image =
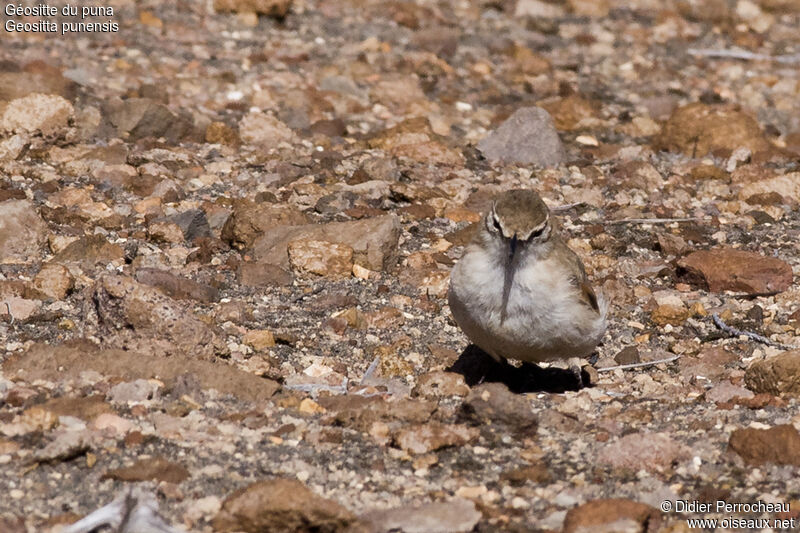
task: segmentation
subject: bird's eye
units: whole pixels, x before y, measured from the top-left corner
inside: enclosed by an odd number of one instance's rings
[[[501,231],[501,227],[497,218],[496,217],[492,217],[492,222],[494,227],[497,231]]]

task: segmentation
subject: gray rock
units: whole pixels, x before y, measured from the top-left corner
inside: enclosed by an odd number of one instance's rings
[[[465,499],[454,499],[447,502],[437,502],[410,508],[406,507],[371,512],[362,517],[364,521],[370,524],[376,533],[400,531],[404,533],[455,533],[472,531],[482,515],[476,508],[474,503]]]
[[[159,399],[159,385],[153,380],[138,379],[136,380],[119,383],[109,390],[108,396],[112,402],[117,404],[140,403]]]
[[[488,160],[506,163],[531,164],[546,167],[556,166],[564,161],[566,157],[566,152],[556,130],[552,119],[548,112],[538,107],[528,107],[517,110],[495,130],[478,143],[478,148]]]
[[[47,236],[47,227],[45,223],[37,213],[34,205],[29,200],[10,200],[0,203],[0,263],[27,263],[38,260],[41,250]]]

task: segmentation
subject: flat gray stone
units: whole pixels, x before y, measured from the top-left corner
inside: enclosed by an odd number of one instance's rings
[[[545,167],[554,167],[566,160],[566,152],[559,137],[551,116],[546,110],[538,107],[519,108],[496,129],[478,143],[477,147],[488,160],[505,163],[529,164]]]
[[[465,499],[458,498],[445,502],[437,502],[414,507],[402,507],[388,510],[372,511],[361,518],[370,525],[376,533],[386,533],[400,531],[404,533],[456,533],[472,531],[482,515],[476,508],[474,503]]]

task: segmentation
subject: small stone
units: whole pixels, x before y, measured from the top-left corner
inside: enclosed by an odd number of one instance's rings
[[[532,164],[547,167],[557,166],[566,159],[566,153],[556,130],[553,120],[548,112],[538,107],[520,108],[495,130],[478,143],[478,148],[487,159],[504,163]]]
[[[767,393],[775,395],[786,394],[800,397],[800,350],[790,350],[761,361],[756,361],[749,366],[745,374],[745,383],[750,390],[757,393]]]
[[[568,4],[575,15],[579,16],[600,17],[604,17],[608,15],[610,8],[610,4],[609,0],[568,0]]]
[[[737,354],[726,349],[722,346],[706,346],[695,356],[691,356],[687,354],[683,355],[678,361],[681,372],[688,380],[698,376],[714,381],[719,379],[730,371],[726,366],[738,361],[742,358]]]
[[[800,466],[800,434],[795,427],[789,424],[785,424],[766,429],[745,428],[736,430],[731,434],[728,445],[730,450],[735,451],[747,464],[758,465],[766,463]]]
[[[577,94],[573,94],[553,101],[540,104],[553,118],[554,124],[557,130],[562,131],[573,131],[583,129],[587,123],[591,124],[591,120],[595,117],[599,107],[597,102],[593,102]]]
[[[162,457],[151,457],[153,458],[142,459],[128,467],[110,470],[103,474],[100,479],[111,479],[123,481],[146,481],[150,480],[177,484],[182,482],[190,476],[189,471],[183,466],[179,464]]]
[[[137,379],[132,381],[119,383],[113,386],[108,393],[108,397],[113,403],[125,405],[132,404],[137,404],[157,400],[159,399],[160,384],[154,380]]]
[[[417,384],[412,391],[412,396],[419,396],[427,398],[434,398],[456,396],[465,396],[470,393],[470,388],[466,384],[463,376],[452,372],[435,371],[422,375],[417,378]]]
[[[431,421],[426,423],[403,428],[395,434],[394,441],[400,448],[409,453],[422,454],[437,450],[445,447],[462,446],[476,439],[479,433],[477,429],[458,424],[444,424]]]
[[[8,200],[0,203],[0,264],[17,263],[24,264],[38,260],[40,254],[47,237],[47,225],[38,214],[34,204],[27,200]]]
[[[679,236],[661,232],[663,233],[658,233],[657,238],[658,245],[663,255],[682,256],[689,248],[685,240]]]
[[[304,414],[311,415],[322,414],[326,412],[324,408],[310,398],[304,398],[300,403],[298,407],[298,411]]]
[[[444,217],[456,223],[465,222],[474,223],[480,221],[481,217],[481,213],[465,208],[451,208],[445,210]]]
[[[273,333],[268,330],[251,330],[244,335],[242,340],[246,344],[259,351],[263,351],[271,347],[275,346],[275,339]]]
[[[352,268],[353,275],[357,278],[365,280],[369,279],[371,272],[370,270],[361,266],[357,264],[353,264],[353,270]]]
[[[562,5],[546,2],[542,0],[519,0],[516,4],[514,15],[516,17],[528,17],[534,19],[553,19],[565,16],[565,10]]]
[[[137,282],[156,287],[172,298],[180,299],[195,300],[204,303],[211,303],[219,300],[219,290],[212,286],[175,275],[170,272],[153,268],[138,268],[135,277]]]
[[[531,481],[535,484],[548,484],[552,482],[553,476],[545,464],[540,463],[513,469],[501,473],[500,479],[509,483],[513,486],[519,486],[524,485],[527,481]]]
[[[486,383],[473,388],[461,407],[460,416],[478,426],[499,427],[501,431],[509,431],[522,435],[532,435],[536,433],[538,426],[538,419],[533,411],[530,401],[524,396],[514,394],[504,385],[500,383]]]
[[[616,497],[615,499],[603,499],[590,501],[569,510],[564,520],[563,533],[573,533],[596,532],[607,533],[630,532],[639,532],[657,530],[656,524],[662,520],[662,513],[657,509],[646,504]]]
[[[103,413],[96,417],[91,423],[91,427],[97,430],[103,431],[106,435],[110,434],[111,435],[123,436],[129,432],[134,428],[134,424],[130,421],[115,414],[109,413]]]
[[[674,111],[654,143],[657,149],[680,152],[695,157],[702,157],[710,153],[728,157],[736,149],[742,147],[748,148],[752,153],[769,150],[770,145],[761,132],[758,122],[746,113],[727,107],[703,104],[698,102],[686,105]]]
[[[546,58],[527,47],[517,44],[509,51],[514,63],[515,69],[524,74],[531,76],[536,76],[550,72],[552,68],[551,64]]]
[[[153,222],[147,227],[148,237],[154,242],[159,243],[178,244],[184,242],[184,235],[182,230],[177,224],[166,222]]]
[[[64,396],[51,399],[41,406],[59,416],[66,416],[78,418],[85,421],[91,421],[101,414],[113,412],[112,407],[105,401],[101,395],[93,395],[89,396]]]
[[[215,531],[227,532],[240,531],[248,533],[295,531],[343,532],[352,524],[356,522],[356,517],[336,502],[318,496],[299,481],[294,479],[277,478],[271,480],[259,481],[236,491],[226,498],[219,513],[215,516],[212,522]]]
[[[257,145],[267,148],[277,148],[280,143],[290,143],[294,138],[294,132],[285,124],[276,118],[260,111],[252,111],[244,116],[240,122],[239,127],[240,134],[242,141],[248,144]]]
[[[691,314],[689,309],[682,305],[681,306],[666,304],[668,305],[659,305],[651,314],[650,318],[653,323],[660,326],[669,325],[682,325]]]
[[[601,449],[597,457],[598,463],[607,465],[616,468],[635,472],[642,469],[652,472],[661,472],[673,467],[674,463],[688,456],[688,449],[664,433],[641,432],[628,434],[616,441],[608,444]]]
[[[308,239],[302,239],[288,242],[289,261],[294,270],[305,273],[311,273],[327,277],[335,278],[350,277],[353,267],[353,249],[347,245]]]
[[[635,364],[640,362],[640,356],[638,348],[635,346],[629,346],[624,348],[614,356],[614,360],[620,365]]]
[[[74,109],[71,103],[60,96],[34,93],[22,98],[15,99],[8,103],[0,116],[0,132],[20,133],[27,132],[48,135],[59,133],[66,129],[69,121],[74,115]]]
[[[240,143],[240,139],[237,132],[226,124],[222,122],[212,122],[206,127],[205,136],[206,143],[229,145],[227,146],[238,146]]]
[[[73,289],[75,280],[67,268],[62,265],[53,263],[46,263],[33,279],[32,286],[35,290],[49,298],[56,300],[63,300],[69,293]]]
[[[34,406],[27,409],[19,415],[15,416],[11,422],[5,423],[0,423],[0,433],[10,437],[24,435],[35,432],[45,432],[54,428],[58,423],[58,418],[56,414],[51,411],[38,406]]]
[[[250,287],[287,286],[293,283],[294,277],[290,270],[285,269],[279,266],[267,263],[242,262],[237,272],[237,280],[243,285]]]
[[[744,399],[749,399],[755,396],[753,392],[745,388],[733,385],[730,381],[726,380],[717,384],[705,393],[706,400],[717,403],[722,403],[729,402],[737,398]]]
[[[191,115],[184,111],[176,114],[168,107],[157,100],[148,98],[130,98],[126,99],[112,99],[105,102],[104,112],[110,122],[116,127],[118,135],[134,140],[150,137],[156,138],[163,137],[171,143],[190,138],[194,135],[194,125]]]
[[[725,248],[721,249],[707,250],[694,252],[678,261],[678,266],[703,282],[711,292],[721,292],[727,290],[743,292],[754,294],[783,292],[792,285],[793,274],[791,266],[782,260],[747,251]]]
[[[292,4],[292,0],[214,0],[213,7],[216,12],[225,12],[252,13],[261,14],[277,18],[284,18]]]

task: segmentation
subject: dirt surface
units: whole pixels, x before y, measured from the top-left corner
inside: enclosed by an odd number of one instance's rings
[[[799,450],[800,338],[800,4],[795,0],[624,2],[614,0],[427,2],[388,0],[230,0],[162,3],[116,0],[87,17],[4,14],[0,44],[0,500],[0,532],[56,531],[113,500],[135,483],[154,494],[165,521],[189,531],[688,531],[690,517],[751,519],[741,529],[800,530]],[[566,370],[494,363],[470,347],[449,313],[446,296],[449,273],[494,193],[516,187],[535,188],[555,212],[571,247],[582,257],[593,285],[611,301],[608,332],[584,374],[593,385],[578,391]],[[764,504],[754,511],[718,507],[716,502]],[[60,24],[97,23],[62,36]],[[627,370],[606,368],[661,360],[668,361]],[[679,502],[712,503],[706,510]]]

